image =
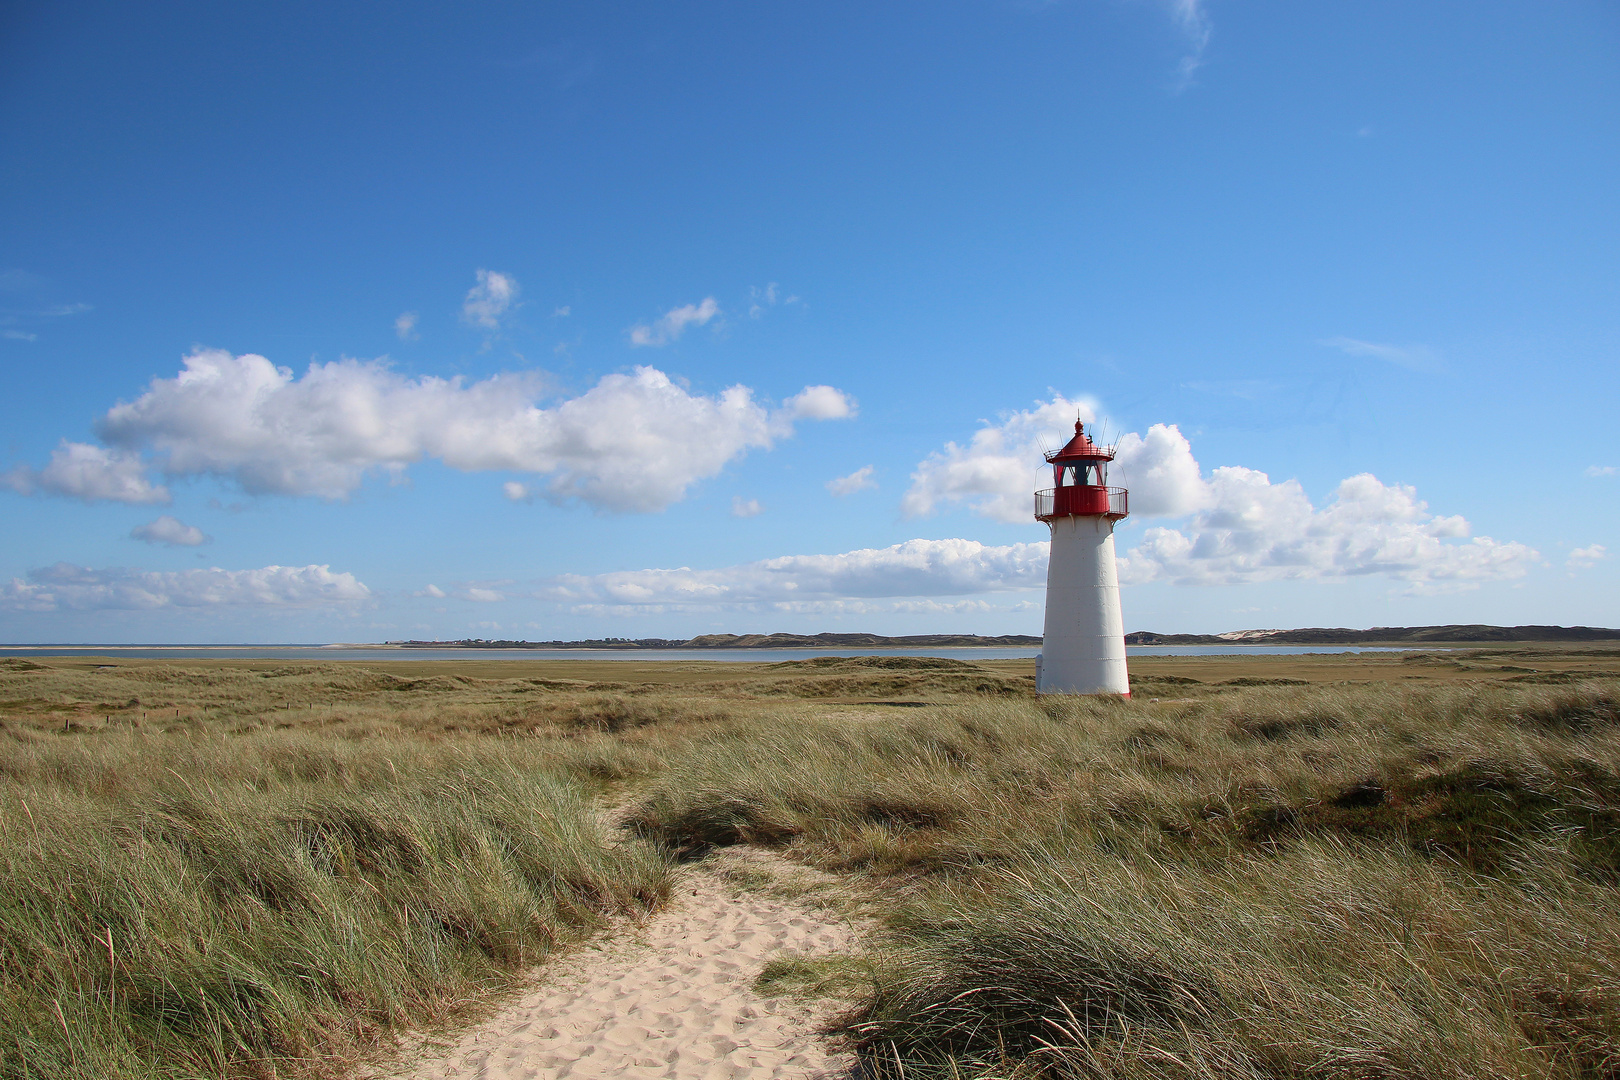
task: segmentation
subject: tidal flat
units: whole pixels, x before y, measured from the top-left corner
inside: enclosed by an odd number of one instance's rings
[[[103,657],[0,659],[0,1077],[334,1077],[383,1068],[405,1032],[455,1032],[545,973],[555,958],[662,910],[678,867],[724,848],[759,847],[835,879],[875,926],[855,952],[768,965],[762,979],[812,995],[834,986],[847,1003],[826,1030],[873,1077],[1595,1077],[1620,1075],[1620,648],[1500,646],[1383,654],[1132,658],[1132,699],[1036,698],[1032,661],[828,657],[776,664],[567,660],[149,661]]]

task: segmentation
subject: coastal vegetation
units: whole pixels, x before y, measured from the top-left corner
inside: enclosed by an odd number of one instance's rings
[[[0,670],[0,1077],[337,1076],[384,1053],[403,1030],[462,1023],[556,951],[658,908],[677,864],[726,845],[759,844],[836,875],[880,924],[860,955],[780,961],[765,972],[776,986],[837,987],[851,1002],[835,1029],[877,1077],[1610,1077],[1620,1075],[1620,652],[1598,644],[1336,657],[1192,657],[1133,662],[1133,699],[1035,698],[1027,663],[870,656],[781,663],[478,661],[327,664],[12,658]]]

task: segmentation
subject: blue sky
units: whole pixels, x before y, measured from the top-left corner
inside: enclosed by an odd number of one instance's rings
[[[1167,631],[1466,622],[1616,625],[1620,596],[1620,199],[1620,12],[1611,3],[1262,3],[1159,0],[854,4],[111,4],[9,4],[0,18],[0,404],[0,641],[311,641],[478,637],[684,636],[715,631],[1040,632],[1045,530],[1027,514],[1041,450],[1081,413],[1117,437],[1135,511],[1118,532],[1127,628]]]

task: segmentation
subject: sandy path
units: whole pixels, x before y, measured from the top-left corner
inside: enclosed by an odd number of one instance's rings
[[[767,959],[780,955],[809,955],[850,950],[855,933],[842,918],[818,908],[739,889],[733,881],[807,872],[760,851],[734,850],[682,869],[670,906],[643,925],[546,968],[537,987],[470,1032],[445,1053],[396,1075],[402,1080],[499,1080],[622,1077],[674,1080],[728,1080],[851,1076],[854,1057],[831,1053],[815,1032],[818,1011],[792,999],[760,997],[751,986]]]

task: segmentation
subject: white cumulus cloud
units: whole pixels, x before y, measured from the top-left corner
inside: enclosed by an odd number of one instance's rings
[[[269,566],[257,569],[229,570],[217,568],[159,572],[130,569],[96,569],[64,563],[32,571],[26,580],[14,578],[0,587],[0,608],[40,612],[60,610],[141,610],[224,607],[295,608],[356,603],[370,598],[370,590],[350,573],[333,573],[326,564],[297,567]]]
[[[1567,567],[1572,570],[1589,568],[1605,557],[1607,548],[1601,544],[1593,544],[1587,547],[1573,549],[1569,552],[1566,562]]]
[[[462,309],[462,319],[470,325],[491,331],[499,329],[503,318],[515,302],[520,292],[518,284],[510,275],[479,268],[476,273],[477,282],[465,297]]]
[[[1516,542],[1500,543],[1484,536],[1465,541],[1470,531],[1464,518],[1433,516],[1409,485],[1386,485],[1368,473],[1343,480],[1325,508],[1315,509],[1296,480],[1273,483],[1265,473],[1241,467],[1215,468],[1208,481],[1209,503],[1181,529],[1158,527],[1147,530],[1141,542],[1120,561],[1120,579],[1127,584],[1166,579],[1181,584],[1235,584],[1282,580],[1330,580],[1377,574],[1406,582],[1414,592],[1441,592],[1473,587],[1483,580],[1521,577],[1539,556],[1533,549]]]
[[[852,398],[833,387],[826,385],[816,385],[806,387],[783,403],[784,412],[795,419],[826,420],[852,418],[856,413],[856,403]]]
[[[1180,517],[1207,506],[1214,495],[1204,482],[1188,441],[1175,425],[1153,424],[1144,435],[1129,432],[1118,440],[1114,471],[1110,478],[1112,485],[1129,487],[1131,512],[1142,517]]]
[[[698,304],[688,304],[671,309],[650,324],[637,324],[628,331],[633,346],[661,346],[678,339],[689,325],[705,325],[721,312],[714,297],[708,297]]]
[[[170,515],[163,515],[152,521],[136,527],[131,532],[132,537],[149,543],[173,546],[197,546],[205,543],[210,539],[198,527],[187,525]]]
[[[400,376],[383,363],[346,360],[311,365],[301,377],[259,355],[200,349],[184,359],[184,369],[173,379],[155,379],[137,399],[114,406],[97,424],[98,434],[112,449],[66,443],[43,471],[9,473],[5,483],[12,488],[134,502],[167,502],[169,492],[146,481],[140,452],[170,477],[216,476],[236,482],[247,492],[345,498],[374,471],[399,477],[412,463],[431,457],[463,472],[502,470],[544,475],[543,483],[506,482],[509,499],[580,500],[603,511],[650,511],[665,508],[740,455],[790,436],[797,421],[853,416],[854,403],[832,387],[810,386],[775,410],[756,400],[750,388],[735,385],[713,396],[691,393],[654,367],[608,375],[581,396],[541,406],[544,386],[536,375],[500,375],[479,381]]]
[[[731,512],[732,516],[743,519],[755,517],[762,513],[764,508],[757,499],[745,499],[741,496],[735,496],[732,501]]]
[[[418,321],[418,314],[413,311],[403,313],[396,318],[394,325],[397,337],[402,341],[414,340],[419,336],[416,332]]]
[[[904,516],[920,517],[962,503],[979,515],[1010,523],[1032,520],[1033,491],[1051,486],[1050,469],[1044,463],[1042,453],[1065,444],[1072,436],[1076,418],[1091,423],[1097,414],[1093,402],[1056,395],[1031,409],[1002,414],[998,422],[984,421],[966,445],[950,442],[918,464],[911,477],[912,484],[900,501]]]
[[[875,466],[866,465],[845,476],[828,481],[824,486],[835,496],[847,496],[865,490],[874,489],[878,486],[873,477]]]
[[[1597,478],[1609,477],[1620,474],[1620,467],[1612,466],[1603,466],[1593,465],[1586,468],[1585,473],[1588,477]]]
[[[966,446],[949,441],[943,450],[931,453],[911,475],[912,484],[901,500],[901,510],[906,517],[924,516],[944,507],[965,503],[977,514],[1002,521],[1019,522],[1032,518],[1032,492],[1051,483],[1041,483],[1043,451],[1061,446],[1072,434],[1076,417],[1089,423],[1096,417],[1092,403],[1058,396],[1031,409],[1002,415],[1000,424],[983,421]]]
[[[171,495],[165,487],[151,483],[147,476],[147,467],[138,454],[63,440],[43,469],[19,467],[0,475],[0,485],[22,494],[30,494],[36,490],[55,495],[78,498],[86,502],[113,501],[134,504],[159,504],[171,502]]]
[[[1188,518],[1182,528],[1151,528],[1120,563],[1122,582],[1168,580],[1183,584],[1225,584],[1285,579],[1324,580],[1379,574],[1407,582],[1413,591],[1440,591],[1471,587],[1484,580],[1522,576],[1538,555],[1524,544],[1469,537],[1469,524],[1461,517],[1432,515],[1410,486],[1386,485],[1367,473],[1343,480],[1324,509],[1314,507],[1297,481],[1273,483],[1266,474],[1242,467],[1216,468],[1206,478],[1186,438],[1175,425],[1154,424],[1145,434],[1129,433],[1119,439],[1110,483],[1128,487],[1133,517]],[[967,444],[949,443],[919,464],[901,506],[909,517],[960,504],[983,516],[1012,523],[1032,520],[1031,492],[1053,483],[1040,454],[1068,440],[1076,412],[1089,421],[1095,411],[1090,403],[1056,396],[1049,402],[984,423]]]

